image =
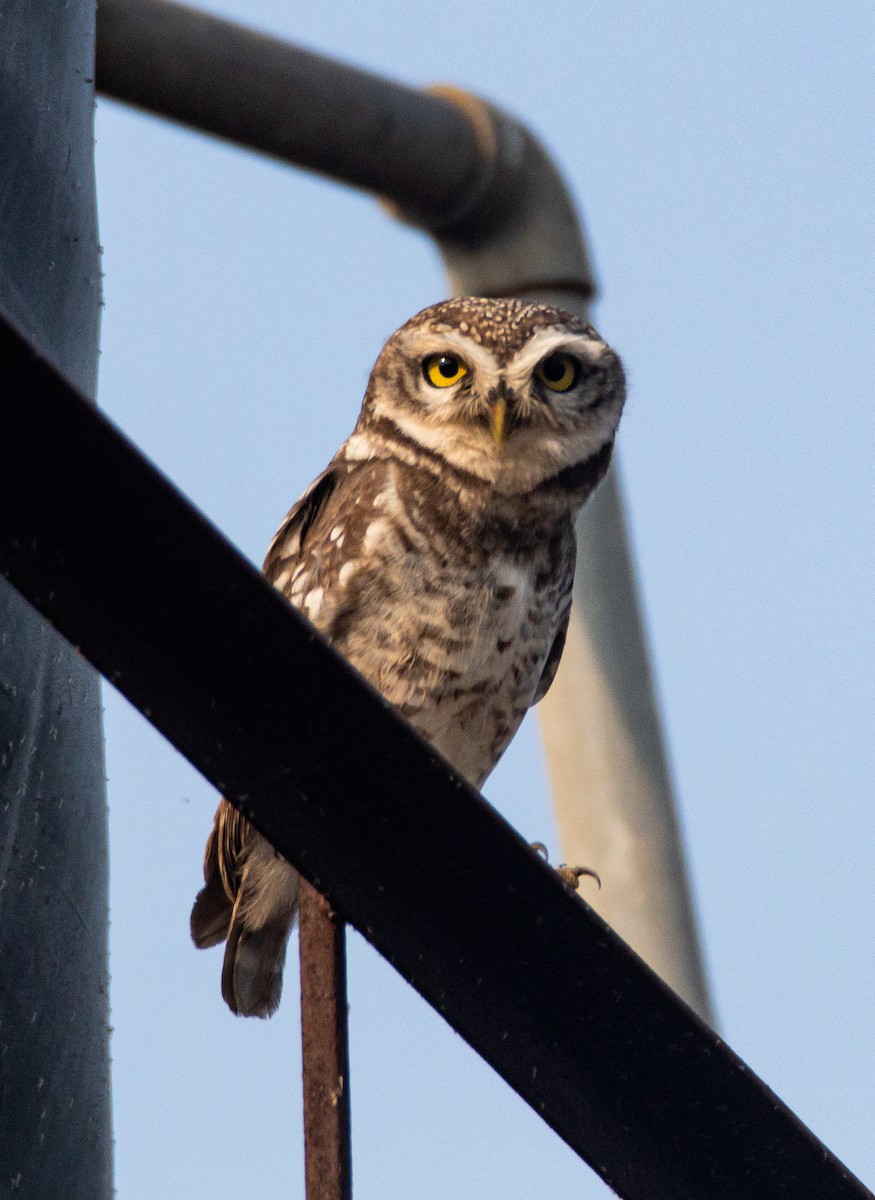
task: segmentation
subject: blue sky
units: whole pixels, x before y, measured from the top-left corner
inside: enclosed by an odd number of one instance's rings
[[[296,7],[283,0],[231,1],[212,10],[418,86],[444,80],[472,89],[523,117],[551,146],[583,211],[602,291],[595,322],[624,358],[631,385],[618,448],[643,601],[713,992],[724,1037],[864,1181],[875,1180],[875,1076],[872,853],[873,503],[871,116],[872,11],[868,4],[545,3],[540,5],[375,3]],[[98,195],[106,277],[99,400],[106,411],[251,559],[259,563],[279,519],[352,427],[371,363],[386,336],[415,311],[447,294],[438,258],[425,237],[392,223],[370,198],[101,101],[97,119]],[[284,1005],[271,1023],[234,1021],[219,998],[220,953],[195,953],[186,928],[216,796],[200,777],[109,688],[105,688],[112,847],[112,1004],[117,1185],[121,1200],[161,1197],[303,1196],[296,979],[289,970]],[[358,1200],[607,1195],[607,1189],[381,960],[354,934],[349,938],[355,1181]],[[535,723],[528,723],[484,792],[527,836],[557,846]]]

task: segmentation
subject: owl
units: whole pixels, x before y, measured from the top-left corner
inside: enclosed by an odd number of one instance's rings
[[[438,304],[417,314],[387,341],[374,366],[356,426],[328,466],[287,514],[267,553],[264,574],[455,768],[479,789],[507,746],[527,710],[544,696],[555,676],[568,625],[575,560],[574,518],[608,468],[626,390],[620,360],[593,328],[562,309],[509,299],[465,298]],[[190,915],[193,941],[201,949],[226,941],[221,993],[233,1013],[269,1017],[279,1004],[286,944],[297,913],[298,878],[294,868],[223,798],[205,851],[204,883]]]

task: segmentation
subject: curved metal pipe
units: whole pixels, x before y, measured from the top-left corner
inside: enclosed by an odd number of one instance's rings
[[[480,191],[483,168],[475,133],[463,114],[448,102],[180,4],[159,0],[101,0],[97,12],[96,79],[100,93],[297,166],[302,166],[360,188],[390,196],[419,223],[432,228],[454,218]]]
[[[585,317],[595,286],[578,214],[556,166],[536,138],[519,122],[468,93],[445,87],[422,93],[166,0],[102,0],[98,9],[97,84],[100,92],[176,121],[380,194],[396,215],[435,236],[456,294],[516,295],[560,305]],[[540,713],[564,856],[598,869],[604,885],[593,906],[707,1020],[711,1012],[652,683],[616,469],[584,511],[580,527],[574,616],[562,666]]]

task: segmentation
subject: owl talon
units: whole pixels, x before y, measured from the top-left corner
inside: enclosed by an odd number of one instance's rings
[[[593,878],[600,890],[601,880],[597,872],[591,868],[578,866],[572,867],[562,864],[554,869],[568,892],[575,893],[579,888],[579,881],[581,877],[586,876]],[[549,864],[549,856],[546,846],[540,842],[534,842],[529,845]]]
[[[567,889],[572,893],[578,891],[581,877],[586,876],[593,878],[601,890],[601,880],[599,874],[593,869],[579,866],[573,867],[563,864],[556,868],[556,872]]]

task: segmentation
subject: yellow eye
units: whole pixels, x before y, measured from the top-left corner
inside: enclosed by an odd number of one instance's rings
[[[447,354],[433,355],[423,361],[423,373],[427,381],[432,385],[439,388],[445,388],[453,385],[468,373],[468,367],[457,357]]]
[[[578,381],[580,374],[580,365],[577,359],[567,354],[552,354],[543,360],[535,369],[536,376],[551,390],[557,392],[566,392]]]

